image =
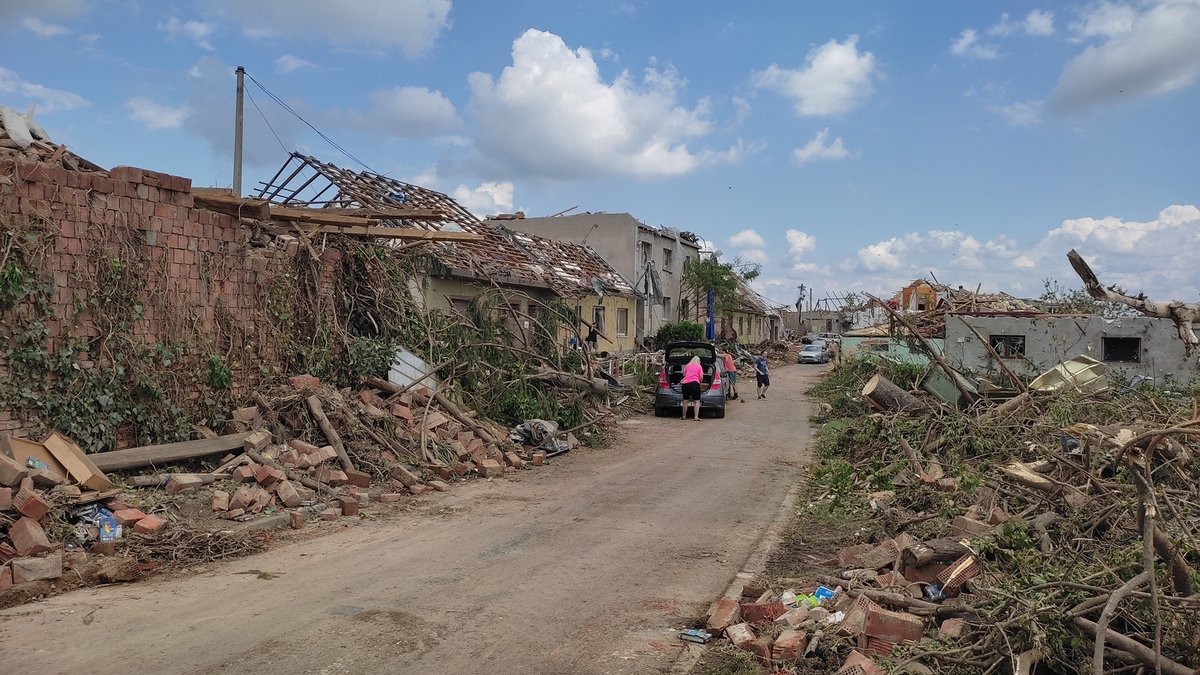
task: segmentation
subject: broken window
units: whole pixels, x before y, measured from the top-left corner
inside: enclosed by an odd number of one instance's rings
[[[663,263],[662,267],[663,271],[668,272],[672,271],[673,257],[673,251],[668,248],[663,248]]]
[[[1001,358],[1015,358],[1024,356],[1026,339],[1024,335],[990,335],[989,340],[992,347]]]
[[[1141,361],[1141,338],[1133,337],[1102,337],[1102,357],[1104,362],[1116,362],[1137,363]]]
[[[688,298],[682,298],[680,302],[680,313],[682,318],[686,319],[690,317],[689,311],[690,307]]]
[[[628,335],[629,311],[627,308],[617,308],[617,333],[618,337],[625,337]]]
[[[661,305],[662,307],[663,317],[669,319],[671,312],[671,298],[668,296],[663,296]]]
[[[593,310],[593,317],[592,322],[598,332],[605,332],[605,308],[602,306],[595,306]]]
[[[649,261],[650,263],[651,253],[651,242],[639,242],[640,266],[644,268]]]

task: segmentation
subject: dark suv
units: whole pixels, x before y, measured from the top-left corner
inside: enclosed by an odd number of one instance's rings
[[[709,342],[676,342],[665,345],[664,366],[660,373],[655,400],[655,415],[659,417],[679,413],[683,400],[681,384],[683,366],[694,356],[699,356],[704,374],[702,380],[701,411],[712,411],[715,418],[724,418],[725,412],[726,394],[725,390],[726,384],[721,376],[715,347]]]

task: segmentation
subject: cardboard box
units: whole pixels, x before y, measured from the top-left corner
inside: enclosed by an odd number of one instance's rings
[[[79,446],[70,439],[56,431],[49,434],[42,442],[46,450],[55,458],[71,477],[81,485],[91,490],[102,491],[111,488],[112,484],[103,472],[89,459]]]
[[[0,451],[5,452],[22,465],[26,465],[27,459],[32,457],[46,465],[49,472],[55,476],[60,482],[66,482],[68,473],[65,468],[46,448],[42,443],[19,437],[6,436],[0,438]]]

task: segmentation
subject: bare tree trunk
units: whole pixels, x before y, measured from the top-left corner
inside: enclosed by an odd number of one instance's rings
[[[1133,308],[1150,317],[1171,319],[1176,326],[1179,337],[1184,342],[1185,354],[1189,356],[1200,344],[1200,338],[1193,329],[1193,324],[1200,320],[1200,304],[1176,301],[1166,302],[1151,300],[1140,294],[1136,297],[1128,295],[1115,285],[1107,287],[1102,286],[1095,274],[1083,257],[1073,249],[1066,254],[1070,264],[1082,280],[1089,295],[1096,299],[1125,305]]]
[[[930,412],[930,407],[917,398],[893,383],[881,374],[877,373],[866,383],[861,392],[862,396],[881,408],[890,412]]]

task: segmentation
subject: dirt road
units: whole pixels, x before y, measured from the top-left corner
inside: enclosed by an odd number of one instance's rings
[[[522,673],[652,673],[668,667],[681,648],[674,631],[704,612],[746,562],[807,455],[809,410],[802,392],[816,379],[817,366],[778,367],[768,401],[754,400],[751,381],[749,401],[731,403],[727,419],[696,422],[646,417],[626,422],[622,438],[610,449],[572,452],[545,468],[490,481],[476,480],[443,494],[414,498],[412,510],[392,518],[350,526],[330,535],[196,571],[193,575],[80,591],[0,612],[0,660],[6,673]]]

